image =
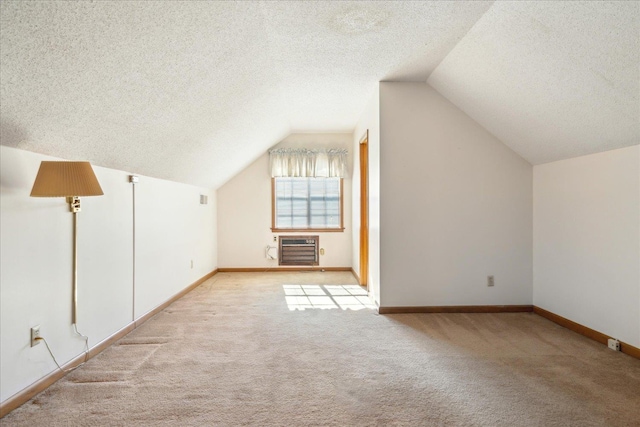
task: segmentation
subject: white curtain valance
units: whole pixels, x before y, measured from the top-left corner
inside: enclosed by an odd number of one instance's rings
[[[344,149],[317,149],[295,148],[278,148],[269,151],[270,159],[270,173],[272,177],[345,177],[347,169],[347,156],[348,150]]]

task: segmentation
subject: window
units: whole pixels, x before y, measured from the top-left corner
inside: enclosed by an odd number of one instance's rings
[[[292,177],[274,177],[272,183],[272,231],[298,231],[302,230],[309,231],[317,230],[328,231],[343,231],[342,178]]]

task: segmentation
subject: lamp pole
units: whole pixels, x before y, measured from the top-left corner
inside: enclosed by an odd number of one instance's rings
[[[72,323],[75,325],[77,322],[77,264],[77,212],[73,212],[73,285],[72,292],[73,296],[72,317]]]
[[[78,264],[77,255],[77,248],[78,244],[77,239],[77,222],[78,212],[80,212],[80,198],[76,196],[68,197],[67,200],[69,203],[70,210],[73,215],[73,269],[72,292],[72,324],[77,325],[77,283],[78,279],[77,262]]]

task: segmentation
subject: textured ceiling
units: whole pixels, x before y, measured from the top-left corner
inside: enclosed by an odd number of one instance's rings
[[[496,2],[430,76],[427,82],[533,165],[633,145],[640,144],[640,2],[541,2]]]
[[[94,164],[214,188],[220,185],[291,132],[351,132],[378,80],[427,81],[532,164],[638,143],[639,86],[638,3],[560,2],[246,2],[161,1],[33,2],[4,0],[0,4],[0,140],[1,144],[69,159],[91,160]]]
[[[492,3],[479,2],[190,2],[150,1],[46,2],[2,1],[0,12],[0,129],[1,144],[65,158],[89,160],[98,165],[214,188],[220,185],[292,131],[352,131],[377,81],[390,78],[424,80]]]

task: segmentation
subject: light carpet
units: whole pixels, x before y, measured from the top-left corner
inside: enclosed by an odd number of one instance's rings
[[[634,426],[640,425],[640,361],[596,343],[531,313],[497,314],[426,314],[378,315],[374,309],[289,309],[283,285],[315,284],[325,292],[329,285],[356,284],[349,273],[308,273],[219,273],[108,349],[0,421],[1,426],[461,426]]]

